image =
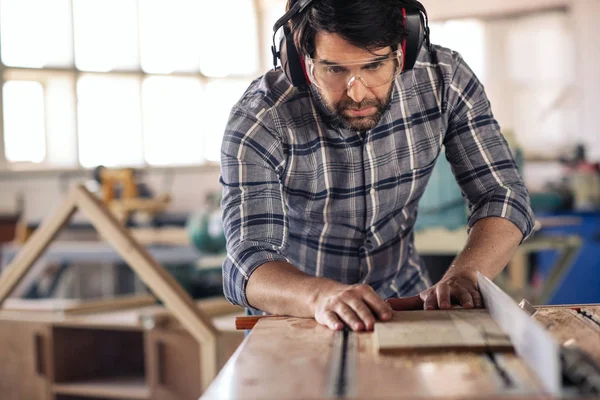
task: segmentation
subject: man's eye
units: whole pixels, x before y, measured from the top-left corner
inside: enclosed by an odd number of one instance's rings
[[[371,63],[364,66],[364,69],[372,71],[379,69],[382,65],[384,63],[380,62],[373,62],[375,63]]]
[[[345,68],[338,66],[328,66],[326,70],[327,72],[333,74],[337,74],[341,73],[345,71]]]

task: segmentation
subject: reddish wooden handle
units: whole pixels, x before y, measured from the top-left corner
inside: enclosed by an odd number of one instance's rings
[[[235,321],[235,325],[237,330],[251,330],[259,320],[266,317],[267,316],[243,316],[241,317],[236,317]]]

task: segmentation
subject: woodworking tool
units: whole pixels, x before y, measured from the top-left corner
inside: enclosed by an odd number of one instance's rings
[[[483,275],[478,274],[478,285],[485,305],[492,319],[510,340],[518,357],[537,379],[542,390],[549,395],[559,398],[563,396],[598,396],[600,392],[600,368],[597,361],[584,350],[587,346],[581,346],[573,340],[561,344],[532,316],[539,315],[540,311],[525,299],[519,305],[497,286]],[[369,333],[356,333],[345,327],[344,331],[335,332],[327,372],[326,386],[323,395],[329,398],[351,398],[361,390],[356,372],[360,370],[358,345],[360,336]],[[517,393],[522,389],[521,383],[524,378],[514,374],[513,368],[502,354],[490,350],[484,352],[502,383],[506,394]],[[583,306],[570,306],[569,311],[593,330],[600,332],[599,316],[594,313],[594,308]],[[237,329],[251,329],[260,318],[274,318],[274,317],[242,317],[236,320]],[[494,336],[495,341],[500,338]]]
[[[532,319],[504,292],[484,275],[478,272],[478,285],[486,307],[492,317],[504,332],[509,335],[516,352],[537,376],[544,389],[550,394],[558,397],[561,387],[561,371],[558,345],[547,331],[536,321]]]

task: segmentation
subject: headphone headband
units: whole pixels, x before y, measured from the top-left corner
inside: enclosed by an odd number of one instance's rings
[[[273,44],[271,48],[272,52],[274,69],[277,69],[277,60],[281,60],[281,66],[290,82],[296,87],[304,88],[310,84],[303,61],[294,43],[293,34],[287,24],[291,19],[305,10],[315,0],[296,0],[287,12],[276,21],[273,27]],[[431,47],[427,13],[425,8],[418,0],[403,0],[407,5],[403,7],[404,27],[409,33],[401,44],[404,55],[403,71],[412,69],[416,61],[419,52],[424,42],[429,50]],[[283,27],[283,35],[277,49],[276,42],[276,34]]]

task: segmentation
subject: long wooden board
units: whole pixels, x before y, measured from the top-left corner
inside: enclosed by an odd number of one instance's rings
[[[510,340],[492,319],[485,309],[455,309],[453,310],[418,311],[403,311],[395,312],[391,321],[375,323],[375,339],[376,347],[379,353],[428,352],[453,351],[482,352],[492,351],[497,352],[509,352],[513,349]]]
[[[328,370],[335,333],[311,319],[280,317],[273,317],[260,320],[201,399],[323,399],[328,389]]]

